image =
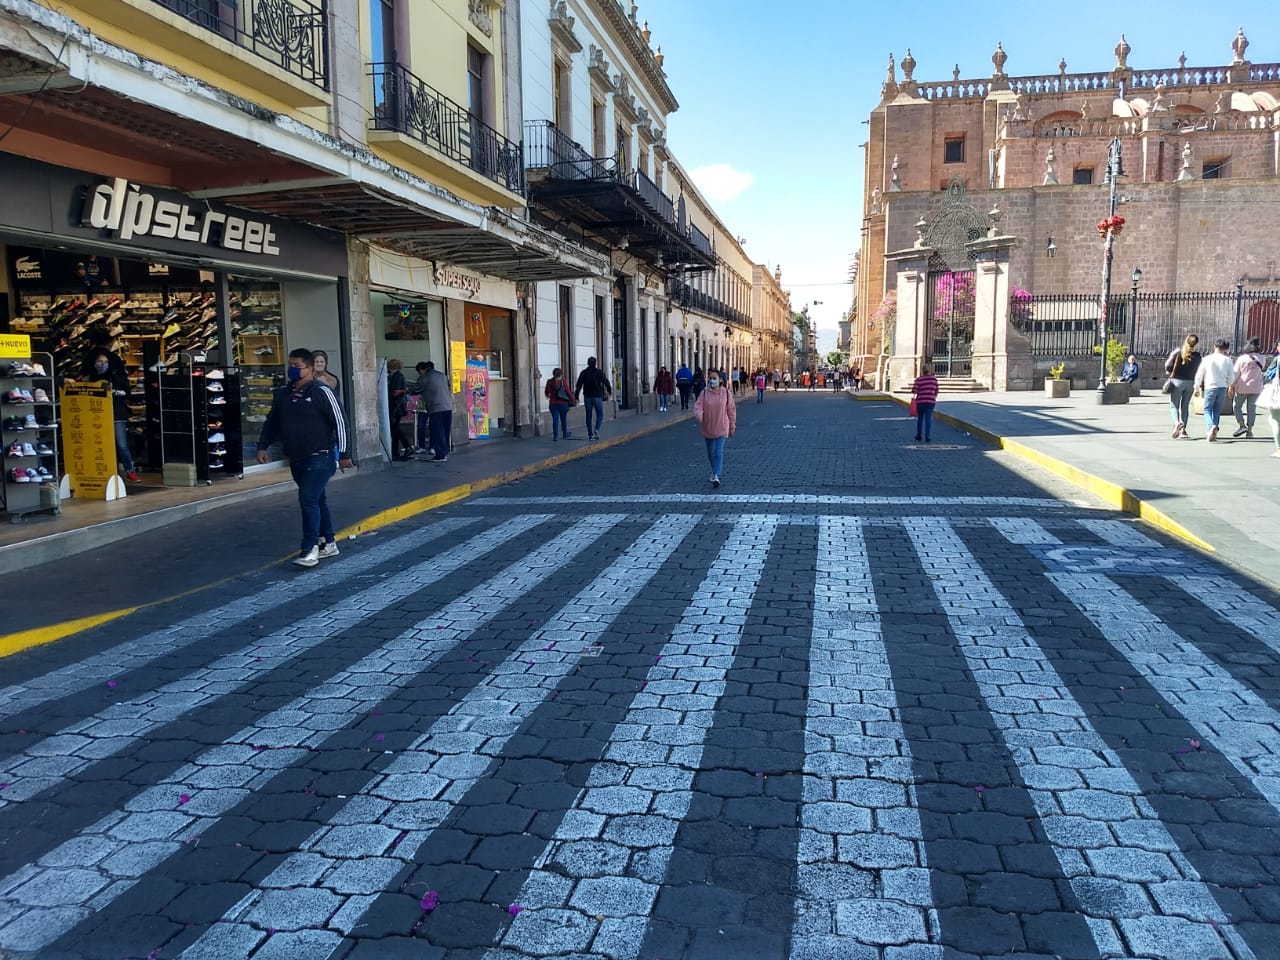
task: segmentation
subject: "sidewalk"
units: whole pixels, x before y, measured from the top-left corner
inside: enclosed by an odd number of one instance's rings
[[[1237,426],[1232,416],[1224,416],[1218,441],[1207,444],[1203,417],[1193,415],[1189,428],[1192,439],[1172,440],[1167,398],[1151,390],[1123,405],[1098,405],[1093,390],[1054,400],[1033,391],[940,396],[934,417],[1019,457],[1051,470],[1121,508],[1214,553],[1218,559],[1274,586],[1280,586],[1280,502],[1274,494],[1280,477],[1280,461],[1270,456],[1274,448],[1266,417],[1260,412],[1252,440],[1230,438]]]

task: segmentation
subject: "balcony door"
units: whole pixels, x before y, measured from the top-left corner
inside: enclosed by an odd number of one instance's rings
[[[161,5],[200,26],[224,36],[234,41],[236,36],[236,0],[160,0]]]
[[[374,116],[380,128],[405,129],[407,87],[402,81],[398,65],[396,34],[395,0],[367,0],[370,24],[369,37],[369,61],[372,66],[374,82]]]

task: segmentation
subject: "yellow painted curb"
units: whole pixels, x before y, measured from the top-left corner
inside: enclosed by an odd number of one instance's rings
[[[0,637],[0,657],[5,656],[61,639],[73,633],[93,627],[129,615],[143,607],[136,606],[28,630]]]

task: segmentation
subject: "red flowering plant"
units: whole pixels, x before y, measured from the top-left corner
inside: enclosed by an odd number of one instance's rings
[[[1026,290],[1013,285],[1010,296],[1010,303],[1009,318],[1016,328],[1023,329],[1034,317],[1034,306],[1033,295]]]
[[[1110,216],[1100,221],[1096,224],[1100,237],[1105,239],[1109,232],[1114,236],[1119,236],[1122,232],[1126,220],[1120,216]]]

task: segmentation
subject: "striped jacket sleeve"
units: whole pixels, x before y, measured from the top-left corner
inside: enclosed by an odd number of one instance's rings
[[[343,412],[335,394],[329,387],[323,384],[319,384],[321,395],[327,400],[329,409],[331,413],[339,459],[349,459],[349,440]]]

